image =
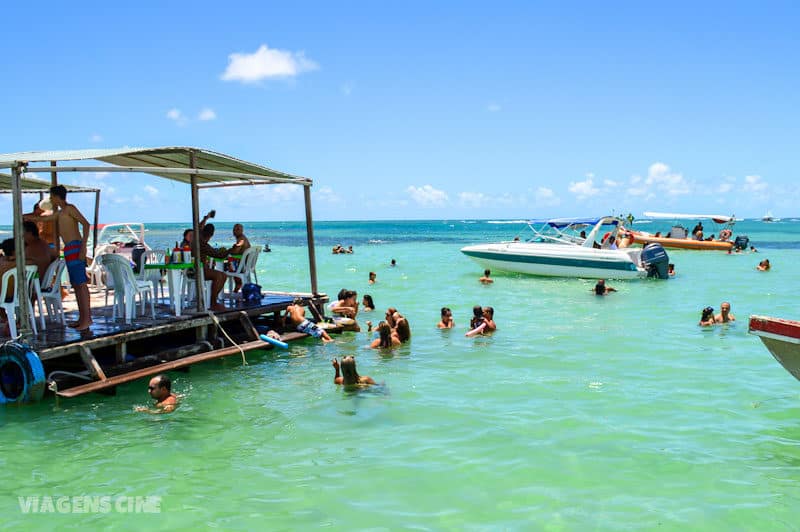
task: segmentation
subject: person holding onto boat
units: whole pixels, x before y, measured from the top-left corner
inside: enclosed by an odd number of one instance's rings
[[[156,402],[153,408],[141,407],[137,407],[135,411],[153,413],[168,413],[174,411],[178,404],[178,398],[175,394],[171,392],[171,381],[167,375],[162,374],[152,378],[149,382],[148,391],[150,395]]]
[[[703,308],[700,320],[698,326],[712,326],[716,323],[714,315],[714,311],[713,307],[709,307]]]
[[[55,222],[61,237],[65,243],[63,251],[70,282],[74,289],[79,311],[79,321],[68,325],[79,331],[88,330],[92,323],[89,289],[87,284],[86,263],[87,245],[90,225],[88,221],[76,207],[66,201],[67,189],[62,185],[57,185],[50,188],[50,200],[54,210],[51,216],[25,216],[24,218],[34,222]]]
[[[286,308],[284,317],[297,331],[314,337],[320,339],[325,343],[333,341],[326,331],[318,326],[317,324],[313,323],[305,317],[305,308],[302,304],[302,299],[297,298]]]
[[[616,289],[605,284],[605,279],[599,279],[596,284],[593,290],[596,295],[606,295],[612,292],[616,292]]]
[[[441,321],[437,324],[437,328],[442,329],[451,329],[455,327],[455,323],[453,318],[451,309],[447,307],[441,307]]]
[[[483,284],[489,284],[493,283],[493,279],[490,278],[491,273],[490,269],[485,269],[484,272],[484,276],[479,278],[479,282]]]
[[[334,383],[346,386],[367,385],[372,385],[377,383],[369,376],[361,376],[357,373],[355,358],[349,355],[342,358],[341,365],[335,357],[331,362],[335,370]]]
[[[730,322],[735,321],[735,316],[730,313],[731,305],[729,302],[722,302],[720,306],[721,312],[714,317],[716,323],[726,323]]]
[[[770,270],[771,266],[769,260],[765,259],[760,262],[756,268],[759,271],[766,271]]]

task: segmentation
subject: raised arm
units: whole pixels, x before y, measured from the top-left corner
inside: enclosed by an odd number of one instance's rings
[[[342,384],[343,380],[343,379],[340,375],[340,368],[338,360],[335,358],[333,359],[332,360],[332,364],[335,370],[335,374],[334,381],[335,384]]]

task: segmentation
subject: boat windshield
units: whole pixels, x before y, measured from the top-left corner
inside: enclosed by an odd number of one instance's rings
[[[615,234],[621,220],[615,217],[603,217],[601,218],[561,218],[541,220],[529,220],[527,225],[534,234],[527,242],[541,242],[560,243],[583,246],[592,247],[599,233],[605,237],[605,233]]]
[[[90,249],[101,246],[111,244],[124,247],[133,247],[139,244],[145,244],[145,227],[143,223],[120,223],[108,224],[102,227],[98,235],[98,241],[96,246],[92,245]]]

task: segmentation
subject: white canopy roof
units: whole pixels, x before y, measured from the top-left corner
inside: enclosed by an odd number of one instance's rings
[[[48,193],[52,183],[48,181],[27,177],[20,178],[21,186],[22,193]],[[12,176],[0,173],[0,193],[12,193]],[[64,185],[68,192],[96,192],[100,189],[95,188],[83,187],[71,185]]]
[[[307,178],[278,171],[226,155],[196,147],[160,147],[156,148],[127,148],[23,152],[0,154],[0,168],[10,168],[23,164],[27,164],[26,172],[113,171],[142,172],[190,184],[192,175],[196,175],[198,186],[210,186],[244,184],[289,183],[303,185],[311,185],[312,181]],[[49,165],[51,161],[88,161],[90,160],[100,161],[113,166],[105,167],[93,167],[60,165],[55,167]],[[48,162],[48,166],[34,164]],[[193,156],[194,166],[190,165]]]

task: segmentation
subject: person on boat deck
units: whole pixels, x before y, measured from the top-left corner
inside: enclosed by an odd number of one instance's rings
[[[716,322],[714,316],[714,311],[713,307],[708,306],[702,310],[701,318],[698,325],[703,326],[713,326]]]
[[[333,341],[327,332],[316,324],[308,320],[305,316],[305,308],[302,304],[303,300],[298,298],[293,301],[293,304],[287,306],[284,316],[298,332],[304,333],[319,339],[326,343]]]
[[[442,329],[450,329],[455,327],[455,323],[453,318],[451,309],[447,307],[442,307],[441,312],[441,321],[437,324],[437,328]]]
[[[493,281],[490,277],[491,273],[490,269],[485,269],[484,272],[484,276],[479,278],[479,282],[483,284],[489,284],[493,283]]]
[[[694,239],[700,241],[704,240],[704,235],[702,230],[699,230],[694,233]]]
[[[238,255],[243,253],[243,252],[251,247],[251,245],[248,239],[244,234],[243,225],[238,223],[233,226],[232,231],[233,235],[236,240],[233,246],[229,249],[229,253]]]
[[[86,265],[87,244],[90,225],[88,221],[76,207],[66,201],[67,189],[62,185],[57,185],[50,188],[50,200],[54,210],[51,216],[27,216],[23,218],[35,222],[45,222],[54,221],[65,244],[63,250],[70,281],[73,287],[78,305],[79,315],[79,322],[68,324],[79,331],[88,330],[92,322],[89,291],[87,282]],[[82,225],[82,231],[77,227]]]
[[[45,273],[48,267],[55,259],[53,251],[44,240],[39,237],[39,233],[37,225],[31,221],[23,221],[23,236],[25,243],[25,253],[27,263],[36,265],[38,270],[39,279],[40,283],[44,282]]]
[[[200,259],[203,264],[203,272],[206,280],[212,281],[211,296],[211,305],[210,310],[219,312],[227,310],[224,305],[218,302],[218,297],[224,286],[227,277],[224,272],[215,269],[209,266],[209,258],[226,258],[228,254],[228,250],[224,248],[213,248],[209,243],[214,234],[215,230],[215,224],[205,223],[205,219],[201,225],[200,246]]]
[[[332,365],[335,370],[334,383],[347,386],[362,385],[372,385],[377,383],[369,376],[361,376],[357,373],[355,358],[349,355],[342,358],[341,367],[336,357],[332,361]],[[340,366],[341,368],[341,376],[340,373]]]
[[[388,323],[381,320],[375,330],[379,333],[379,337],[375,339],[371,342],[369,347],[374,349],[395,347],[401,345],[401,340],[392,334],[392,330]]]
[[[770,270],[771,266],[769,260],[765,259],[760,262],[756,268],[759,271],[766,271]]]
[[[605,284],[605,279],[599,279],[596,284],[593,290],[596,295],[606,295],[612,292],[616,292],[616,289]]]
[[[54,259],[57,258],[55,250],[55,222],[39,222],[36,223],[39,233],[39,237],[51,248]],[[28,215],[35,216],[50,216],[53,214],[52,209],[52,204],[49,199],[44,199],[34,206],[33,211]]]
[[[610,235],[603,243],[601,246],[601,249],[609,249],[614,250],[618,249],[618,247],[616,243],[616,238],[614,235]]]
[[[194,233],[193,229],[186,229],[183,233],[183,238],[180,244],[180,248],[182,249],[187,247],[191,249]]]
[[[702,232],[704,228],[703,227],[702,222],[698,222],[698,224],[692,229],[691,233],[692,235],[696,235],[698,231]]]
[[[362,299],[362,308],[364,312],[369,312],[374,311],[375,305],[372,296],[368,294],[365,294]]]
[[[171,392],[171,381],[168,376],[162,374],[152,378],[149,382],[148,391],[150,395],[156,402],[153,409],[142,407],[137,407],[136,411],[154,413],[168,413],[174,411],[178,404],[178,399],[176,395]]]
[[[725,323],[735,321],[735,316],[730,313],[731,306],[729,302],[722,302],[720,306],[721,312],[714,317],[716,323]]]
[[[15,242],[13,238],[9,238],[0,242],[0,251],[4,254],[0,258],[0,277],[8,271],[16,268],[15,251]],[[5,313],[4,309],[0,308],[0,322],[2,322],[2,330],[0,330],[1,335],[8,336],[10,332],[7,323],[8,318]],[[15,287],[11,279],[9,279],[7,289],[5,302],[10,303],[13,299]],[[0,287],[0,292],[2,291],[2,287]]]
[[[708,241],[713,241],[715,240],[715,236],[716,235],[712,234],[711,235],[703,240]]]

